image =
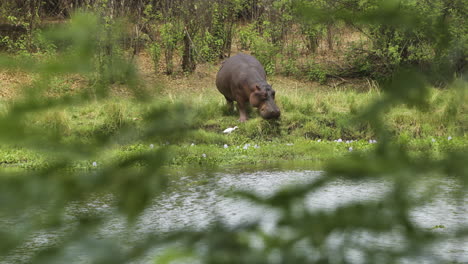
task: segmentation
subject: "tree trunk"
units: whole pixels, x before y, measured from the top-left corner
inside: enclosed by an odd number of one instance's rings
[[[190,38],[188,34],[188,32],[185,33],[183,40],[184,44],[184,48],[182,62],[182,68],[184,72],[188,72],[191,73],[195,71],[196,65],[194,58],[194,51],[192,47]]]
[[[171,75],[173,72],[173,50],[168,48],[166,48],[165,53],[166,70],[166,74],[169,75]]]
[[[331,23],[327,24],[327,39],[328,49],[332,51],[333,49],[333,40],[332,27],[333,27]]]

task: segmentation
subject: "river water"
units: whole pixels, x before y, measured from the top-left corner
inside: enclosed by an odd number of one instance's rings
[[[240,199],[225,196],[226,191],[235,190],[248,190],[263,196],[267,196],[288,185],[308,183],[322,176],[320,171],[306,170],[262,170],[251,172],[235,171],[209,174],[201,173],[196,175],[177,177],[167,192],[157,198],[151,206],[145,210],[135,226],[129,231],[125,221],[114,213],[111,196],[99,197],[88,203],[73,206],[68,210],[76,212],[80,210],[106,213],[112,215],[97,235],[101,238],[109,238],[120,240],[124,243],[131,243],[132,239],[137,239],[139,234],[154,233],[164,233],[181,228],[202,229],[220,219],[229,225],[234,225],[260,219],[264,232],[274,232],[277,216],[276,212]],[[448,262],[461,263],[468,263],[468,239],[455,238],[455,229],[468,226],[468,196],[458,202],[452,199],[452,193],[456,186],[450,179],[439,180],[436,184],[441,191],[430,203],[411,212],[411,217],[417,225],[426,228],[444,226],[433,231],[447,234],[448,238],[428,248],[423,257],[418,259],[418,263],[437,263],[441,259]],[[355,201],[379,199],[389,190],[389,183],[382,180],[372,181],[354,182],[340,178],[306,197],[306,204],[309,210],[332,210],[338,206]],[[31,252],[51,244],[60,236],[60,232],[54,233],[44,231],[33,237],[23,249],[19,249],[0,263],[27,263]],[[401,238],[391,236],[373,237],[368,234],[360,234],[363,240],[381,247],[400,247]],[[363,263],[359,254],[350,254],[350,263]],[[152,255],[138,263],[151,263]],[[152,254],[158,254],[156,249]],[[411,259],[406,263],[413,263]]]

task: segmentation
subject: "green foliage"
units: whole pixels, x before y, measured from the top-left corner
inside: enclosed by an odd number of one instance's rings
[[[231,54],[231,46],[233,41],[236,18],[235,16],[241,7],[241,1],[216,1],[208,3],[204,2],[200,3],[201,8],[206,9],[206,26],[202,28],[202,34],[197,34],[197,36],[192,36],[195,40],[195,46],[197,50],[198,60],[204,62],[215,62]]]
[[[254,41],[258,36],[258,35],[255,30],[255,24],[251,23],[253,24],[249,24],[246,26],[241,27],[238,32],[238,36],[241,50],[246,50],[250,49],[251,46]]]
[[[448,64],[446,60],[454,60],[448,56],[462,43],[467,43],[463,39],[467,32],[456,34],[452,34],[454,27],[459,28],[461,20],[458,12],[450,8],[460,5],[459,1],[449,4],[443,1],[437,1],[429,3],[410,1],[389,1],[385,4],[373,1],[365,1],[347,8],[350,10],[337,12],[335,16],[358,27],[368,35],[372,44],[365,52],[366,56],[362,60],[368,62],[370,71],[375,73],[373,77],[384,79],[388,78],[398,71],[401,67],[416,66],[430,76],[429,80],[438,84],[448,81],[446,71],[441,69],[451,64],[451,71],[458,71],[452,67],[458,68],[463,67],[457,59]],[[352,10],[360,12],[358,16],[351,15]],[[398,14],[387,17],[380,15],[386,12],[388,14]],[[448,19],[453,19],[453,23],[442,24]],[[443,74],[438,74],[443,71]]]
[[[274,43],[279,47],[282,47],[286,36],[291,29],[293,19],[294,15],[292,12],[292,2],[288,0],[280,0],[272,2],[270,9],[269,7],[262,18],[260,18],[259,23],[260,30],[262,34],[269,42]]]
[[[323,68],[322,67],[322,66],[312,61],[308,61],[305,66],[305,75],[306,79],[319,82],[319,83],[324,84],[327,80],[327,74]]]
[[[374,56],[372,56],[365,51],[360,45],[353,45],[347,49],[345,53],[346,55],[346,60],[348,67],[342,70],[339,74],[344,77],[369,76],[376,79],[382,79],[384,74],[390,74],[384,70],[381,65],[382,64],[380,60]]]
[[[130,43],[134,48],[134,54],[138,53],[138,47],[142,41],[161,39],[161,49],[164,54],[167,74],[173,73],[175,68],[174,56],[179,51],[184,36],[182,67],[187,72],[193,72],[195,63],[204,62],[215,62],[230,55],[235,29],[239,28],[237,34],[240,50],[252,49],[252,53],[259,53],[259,48],[264,47],[270,50],[272,44],[277,55],[286,57],[278,69],[269,55],[261,54],[262,61],[266,61],[269,74],[278,73],[304,78],[299,74],[293,74],[295,67],[287,60],[295,60],[286,49],[289,41],[300,40],[301,46],[296,48],[304,55],[322,56],[316,50],[325,51],[323,45],[327,45],[335,64],[334,75],[341,77],[369,77],[379,81],[388,79],[402,67],[415,66],[421,71],[427,73],[432,84],[443,85],[450,82],[452,71],[458,77],[465,71],[468,40],[466,26],[466,7],[461,0],[452,1],[438,0],[430,2],[419,2],[411,0],[397,1],[352,0],[320,1],[261,0],[257,1],[238,0],[234,1],[215,0],[211,1],[171,2],[156,4],[145,1],[133,3],[124,8],[107,0],[78,3],[67,2],[62,4],[36,1],[28,6],[11,0],[7,0],[0,8],[1,16],[6,23],[23,31],[18,37],[13,33],[0,36],[0,41],[6,49],[25,55],[36,54],[52,54],[55,47],[43,42],[40,32],[49,14],[64,12],[79,7],[96,11],[109,27],[124,16],[131,23],[127,28],[135,28],[133,35],[113,40]],[[354,33],[359,33],[362,42],[357,48],[353,43]],[[301,14],[313,9],[314,15],[305,19]],[[380,16],[385,12],[389,13],[388,17]],[[330,66],[320,62],[322,68]],[[191,39],[184,34],[187,29]],[[341,60],[344,51],[345,60]]]
[[[275,73],[276,65],[276,59],[279,51],[278,47],[271,43],[266,40],[266,38],[258,36],[260,37],[255,38],[252,44],[252,53],[259,61],[263,66],[267,74],[271,75]]]
[[[33,55],[38,56],[52,56],[56,50],[56,46],[45,38],[44,33],[40,30],[36,30],[29,34],[22,35],[15,39],[13,39],[8,36],[3,36],[0,40],[0,46],[5,46],[7,51],[13,52],[26,57]]]
[[[299,51],[300,47],[299,43],[293,40],[286,44],[284,49],[283,52],[284,55],[280,56],[280,59],[281,73],[285,75],[286,76],[293,76],[300,77],[301,73],[299,62],[301,55]]]
[[[209,44],[211,51],[218,57],[224,57],[224,46],[226,45],[228,34],[224,25],[226,21],[227,13],[228,12],[227,8],[220,7],[216,1],[212,7],[212,11],[211,40]]]
[[[157,42],[150,44],[149,48],[149,52],[153,63],[154,65],[155,72],[158,72],[159,67],[159,63],[161,56],[161,47]]]
[[[293,59],[289,58],[287,59],[283,59],[280,61],[282,70],[282,74],[286,76],[299,76],[300,74],[300,70],[298,66],[297,65],[297,61]]]
[[[202,61],[213,62],[218,61],[220,49],[213,50],[212,46],[213,47],[221,47],[222,45],[222,40],[216,40],[209,31],[205,31],[205,33],[199,37],[198,36],[195,40],[196,45],[198,49],[198,54],[200,58],[198,60]]]
[[[319,42],[323,36],[325,31],[325,26],[321,24],[314,24],[307,21],[305,21],[300,23],[301,31],[301,32],[304,36],[304,41],[307,48],[311,53],[316,53],[318,46],[319,46]]]
[[[174,53],[176,50],[178,44],[181,40],[183,36],[183,31],[180,26],[180,25],[174,22],[167,22],[161,26],[160,31],[161,40],[161,44],[164,49],[165,60],[166,68],[166,74],[172,74],[174,70],[173,59]]]

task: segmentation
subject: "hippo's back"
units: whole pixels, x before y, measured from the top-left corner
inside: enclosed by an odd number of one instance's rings
[[[252,56],[247,54],[240,53],[226,60],[217,74],[216,81],[216,85],[219,91],[224,95],[229,98],[233,98],[232,91],[241,85],[261,81],[266,81],[266,74],[264,69],[260,62],[256,58]]]

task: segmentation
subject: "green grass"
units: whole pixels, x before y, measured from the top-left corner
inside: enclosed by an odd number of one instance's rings
[[[283,113],[279,121],[267,121],[260,118],[255,109],[251,109],[249,121],[239,124],[237,111],[229,111],[222,97],[214,87],[205,87],[185,93],[162,89],[156,93],[150,103],[144,104],[129,98],[116,96],[107,100],[90,102],[89,104],[50,110],[46,112],[29,115],[27,121],[39,131],[46,130],[53,133],[63,144],[76,141],[93,143],[93,135],[97,133],[103,136],[116,136],[103,149],[99,157],[79,156],[73,164],[73,168],[93,168],[92,163],[102,164],[143,152],[156,150],[162,147],[169,148],[171,155],[167,165],[174,167],[199,166],[218,166],[223,167],[250,164],[266,164],[281,161],[304,161],[313,163],[320,167],[325,161],[347,155],[350,147],[356,152],[369,150],[376,145],[367,143],[371,139],[375,139],[375,135],[367,121],[358,119],[364,108],[382,95],[375,91],[359,92],[366,89],[344,88],[337,90],[321,87],[313,87],[303,84],[299,87],[291,88],[291,83],[284,83],[274,87],[278,92],[277,102]],[[433,89],[429,108],[422,111],[401,106],[393,109],[384,116],[385,122],[394,136],[395,141],[402,143],[415,154],[423,150],[433,151],[435,155],[443,149],[467,148],[466,131],[468,127],[467,106],[462,104],[460,108],[451,107],[454,101],[467,98],[463,89]],[[183,104],[186,108],[186,124],[189,130],[182,139],[178,137],[157,138],[150,142],[132,142],[132,136],[118,133],[120,129],[127,127],[137,127],[137,132],[143,128],[145,116],[150,109],[162,104]],[[0,143],[0,168],[39,168],[46,167],[49,161],[54,159],[54,151],[45,152],[39,147],[35,150],[26,150],[21,147]],[[222,133],[223,129],[238,125],[239,129],[228,135]],[[8,100],[0,103],[1,114],[8,110]],[[344,141],[353,139],[353,143],[338,143],[333,141],[340,138]],[[250,148],[242,149],[246,144],[250,144]]]

